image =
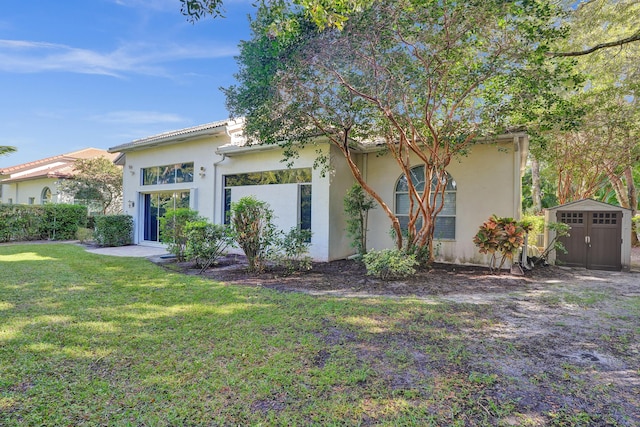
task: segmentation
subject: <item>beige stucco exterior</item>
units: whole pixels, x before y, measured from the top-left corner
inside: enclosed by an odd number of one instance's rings
[[[501,138],[498,142],[474,144],[467,155],[451,162],[447,170],[457,184],[456,199],[456,239],[437,241],[435,245],[436,258],[444,261],[460,263],[487,263],[488,259],[479,253],[472,240],[481,224],[493,214],[503,217],[521,218],[521,202],[520,184],[528,148],[528,141],[524,134]],[[374,154],[367,154],[367,181],[394,211],[394,191],[397,181],[402,175],[394,160],[388,156],[378,156]],[[370,229],[368,237],[368,249],[380,249],[394,246],[390,233],[391,223],[383,210],[378,208],[370,212]]]
[[[45,188],[50,188],[52,195],[52,202],[62,202],[62,197],[58,190],[58,180],[50,178],[41,178],[26,181],[14,182],[10,184],[2,184],[2,197],[1,202],[4,204],[31,204],[29,203],[38,205],[43,204],[42,195]]]
[[[4,204],[32,204],[39,205],[46,202],[53,203],[74,203],[74,195],[64,194],[60,191],[60,183],[67,179],[72,179],[75,173],[74,166],[75,162],[81,159],[90,159],[104,156],[111,160],[115,158],[115,154],[111,154],[102,149],[86,148],[71,153],[63,154],[5,168],[0,171],[0,183],[1,187],[0,202]],[[43,199],[44,191],[47,187],[51,192],[51,197],[48,201]]]
[[[133,216],[135,229],[134,243],[144,243],[142,218],[144,214],[144,194],[163,191],[190,191],[190,208],[215,223],[223,223],[225,199],[224,176],[286,169],[280,147],[248,146],[237,136],[241,134],[241,126],[234,122],[230,124],[219,122],[209,127],[164,134],[112,148],[123,153],[119,161],[124,168],[124,212]],[[518,134],[500,138],[498,142],[484,142],[474,145],[468,155],[452,162],[448,170],[457,183],[456,237],[452,240],[439,242],[437,246],[439,259],[453,262],[486,263],[486,259],[477,252],[472,240],[479,226],[493,214],[516,218],[520,217],[520,183],[528,148],[526,135]],[[319,150],[330,159],[330,171],[323,176],[319,170],[313,169],[311,183],[312,216],[311,221],[312,236],[310,254],[317,261],[327,261],[345,258],[354,253],[349,236],[345,233],[346,223],[343,201],[347,191],[355,181],[344,158],[338,149],[328,143],[320,143],[302,149],[294,163],[293,168],[312,168]],[[267,185],[248,185],[231,188],[231,202],[249,194],[267,202],[274,211],[276,228],[286,231],[298,224],[298,184],[271,184]],[[391,157],[365,151],[354,155],[366,180],[394,210],[394,189],[400,175],[399,168]],[[142,186],[142,168],[161,165],[194,162],[194,182]],[[368,243],[369,250],[393,247],[393,241],[389,233],[391,223],[381,208],[370,211]]]

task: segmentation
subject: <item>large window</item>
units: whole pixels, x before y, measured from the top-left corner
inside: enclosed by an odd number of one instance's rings
[[[298,168],[281,170],[256,172],[230,175],[224,176],[224,222],[228,224],[230,222],[230,218],[232,195],[232,187],[259,185],[298,184],[297,204],[298,208],[298,223],[301,230],[311,230],[311,211],[312,173],[311,168]]]
[[[444,196],[444,204],[441,211],[436,218],[434,237],[437,239],[455,239],[456,199],[456,192],[457,186],[455,181],[448,172],[445,177],[446,181],[446,186]],[[398,180],[395,187],[395,212],[400,222],[403,229],[406,229],[409,219],[409,210],[410,206],[408,180],[404,173]],[[414,167],[410,171],[410,177],[411,181],[418,192],[424,191],[425,187],[425,167],[423,165]],[[433,190],[437,183],[437,178],[433,179],[431,185]],[[438,208],[442,202],[439,196],[435,201]],[[434,199],[432,194],[432,204]]]
[[[187,182],[193,182],[194,162],[183,163],[161,166],[155,166],[142,169],[142,185],[152,185],[169,184]]]
[[[256,172],[240,174],[228,175],[224,176],[224,187],[255,185],[283,184],[296,183],[311,183],[311,168],[300,168],[298,169],[290,169],[271,171]]]

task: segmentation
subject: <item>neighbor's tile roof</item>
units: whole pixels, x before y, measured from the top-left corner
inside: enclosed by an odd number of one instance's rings
[[[103,156],[111,160],[117,156],[117,153],[110,153],[104,150],[95,148],[88,148],[65,154],[58,155],[6,168],[0,170],[0,175],[9,175],[7,179],[2,180],[2,183],[9,183],[38,178],[66,178],[74,175],[74,171],[73,165],[76,160],[96,158]]]

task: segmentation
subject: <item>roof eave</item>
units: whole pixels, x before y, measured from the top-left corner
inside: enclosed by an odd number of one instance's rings
[[[212,136],[226,133],[228,126],[233,123],[229,120],[225,121],[211,123],[209,128],[198,129],[200,126],[178,130],[156,135],[146,138],[135,140],[128,143],[109,148],[107,151],[110,153],[133,151],[141,149],[145,149],[157,146],[174,144],[207,136]]]

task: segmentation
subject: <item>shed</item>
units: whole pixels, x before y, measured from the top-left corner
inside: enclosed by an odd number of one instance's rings
[[[545,211],[545,224],[560,222],[567,224],[571,227],[569,236],[560,239],[567,251],[566,255],[560,251],[551,254],[549,262],[561,265],[599,270],[630,271],[632,218],[630,209],[624,208],[590,199],[581,200],[550,208]],[[545,247],[555,238],[555,233],[546,229],[545,234]]]

